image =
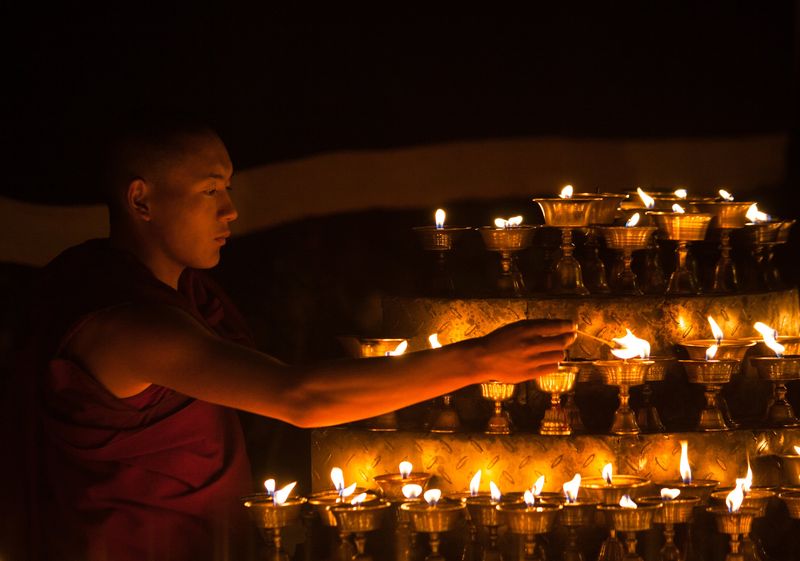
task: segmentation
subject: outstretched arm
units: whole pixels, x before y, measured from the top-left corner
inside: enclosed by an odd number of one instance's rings
[[[126,306],[98,314],[79,330],[69,342],[66,351],[117,397],[134,395],[152,384],[162,385],[196,398],[274,418],[302,427],[326,426],[370,417],[441,395],[471,384],[492,380],[516,383],[534,378],[552,369],[563,357],[563,349],[574,341],[574,327],[571,322],[559,320],[530,320],[508,325],[486,336],[446,346],[440,349],[413,353],[397,357],[335,361],[307,367],[288,366],[263,353],[220,339],[184,311],[170,307],[140,307]]]

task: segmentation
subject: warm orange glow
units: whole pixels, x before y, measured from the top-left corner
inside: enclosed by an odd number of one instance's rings
[[[560,198],[571,198],[573,194],[574,190],[572,185],[566,185],[561,191],[559,195]]]
[[[646,209],[650,209],[654,208],[655,200],[644,191],[640,188],[637,187],[637,193],[643,203]]]
[[[678,489],[662,488],[660,492],[661,498],[667,500],[673,500],[680,495],[680,490]]]
[[[470,481],[469,488],[471,496],[477,496],[480,487],[481,477],[481,470],[478,470],[474,475]]]
[[[500,218],[496,218],[494,221],[495,227],[499,229],[513,228],[521,225],[523,221],[523,217],[520,215],[506,219]]]
[[[431,489],[426,491],[423,496],[428,505],[433,506],[437,504],[441,497],[441,490],[437,489]]]
[[[672,206],[672,211],[675,213],[684,214],[685,212],[684,208],[680,205],[676,203],[675,202]]]
[[[403,479],[407,478],[413,471],[413,463],[406,461],[404,461],[399,464],[399,473]]]
[[[757,203],[753,203],[749,208],[746,214],[746,218],[752,223],[766,222],[770,219],[769,215],[765,213],[758,210]]]
[[[724,338],[724,333],[718,324],[712,316],[708,316],[707,319],[710,326],[714,338],[718,345]]]
[[[273,498],[275,505],[281,505],[285,503],[289,495],[292,491],[296,485],[296,482],[293,482],[278,490],[275,492]]]
[[[692,475],[691,468],[689,463],[688,454],[688,441],[680,441],[681,448],[680,467],[680,472],[681,478],[684,483],[688,484],[692,482]]]
[[[423,490],[421,486],[417,484],[407,484],[402,487],[402,493],[405,498],[412,499],[418,498],[422,493]]]
[[[444,227],[444,225],[446,214],[443,209],[437,209],[435,213],[435,224],[437,229],[440,229]]]
[[[577,500],[578,494],[580,488],[581,478],[580,474],[575,474],[572,480],[568,481],[563,484],[563,490],[568,503],[572,503]]]
[[[777,331],[762,322],[758,322],[754,324],[754,328],[761,334],[765,345],[773,351],[777,357],[782,357],[785,350],[784,346],[777,342]]]
[[[613,483],[613,468],[611,463],[607,463],[602,470],[602,477],[609,485]]]
[[[622,495],[624,496],[620,499],[619,506],[623,508],[635,509],[639,506],[633,501],[629,495]]]
[[[800,455],[800,446],[794,446],[795,453],[798,455]]]
[[[358,484],[354,483],[349,486],[343,489],[340,493],[341,497],[344,498],[348,497],[354,493]]]
[[[633,227],[635,226],[639,223],[640,219],[640,214],[638,213],[634,213],[626,222],[625,226],[628,227]]]
[[[649,356],[650,352],[650,345],[648,341],[636,337],[630,330],[626,328],[626,336],[619,338],[613,338],[612,340],[623,348],[617,349],[612,349],[611,353],[618,358],[625,360],[636,357],[645,358]]]
[[[441,348],[442,346],[438,339],[438,333],[432,333],[428,338],[429,345],[431,349]]]
[[[532,487],[531,490],[534,495],[538,497],[541,493],[543,489],[545,482],[545,476],[541,475],[536,481]]]

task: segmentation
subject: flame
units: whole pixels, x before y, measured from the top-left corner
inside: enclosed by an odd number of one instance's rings
[[[403,355],[406,350],[407,350],[408,344],[407,340],[403,340],[403,341],[399,343],[393,351],[387,351],[385,356],[398,356]]]
[[[341,490],[340,495],[343,498],[349,497],[351,495],[355,492],[357,483],[354,483],[349,486]]]
[[[276,483],[274,479],[267,479],[264,483],[265,488],[268,496],[272,496],[274,494],[275,488]]]
[[[501,500],[502,494],[498,486],[492,481],[490,481],[490,486],[491,502],[498,502]]]
[[[680,205],[676,203],[675,202],[672,206],[672,212],[682,214],[686,212],[685,211],[684,208]]]
[[[638,505],[632,500],[630,496],[626,494],[620,499],[619,506],[623,508],[634,509],[638,508]]]
[[[757,322],[754,327],[762,336],[763,340],[767,347],[771,349],[775,353],[776,357],[782,357],[786,347],[777,342],[778,335],[776,330],[775,330],[761,322]]]
[[[338,467],[335,467],[331,469],[330,477],[335,489],[341,493],[345,486],[344,478],[342,469]]]
[[[525,490],[523,498],[525,503],[528,507],[531,507],[535,505],[535,503],[536,499],[534,494],[529,490]]]
[[[541,495],[545,482],[545,476],[541,475],[536,481],[533,485],[531,489],[533,495],[537,497]]]
[[[750,492],[753,480],[753,475],[748,456],[747,463],[748,467],[747,468],[747,472],[745,477],[743,481],[743,490],[745,494]]]
[[[766,222],[770,219],[769,215],[765,213],[758,210],[757,203],[753,203],[749,208],[746,214],[746,217],[751,223]]]
[[[519,216],[515,216],[508,219],[496,218],[494,221],[496,228],[503,229],[517,227],[522,224],[523,218],[520,214]]]
[[[481,479],[481,470],[479,469],[474,475],[471,480],[469,485],[470,495],[474,497],[478,495]]]
[[[744,493],[741,485],[737,483],[735,489],[728,494],[726,498],[726,505],[730,513],[738,512],[744,499]]]
[[[578,493],[580,488],[581,478],[580,474],[576,473],[572,480],[568,481],[563,484],[563,490],[568,503],[574,503],[577,499]]]
[[[406,461],[404,461],[399,464],[399,472],[401,475],[402,479],[407,478],[413,471],[413,463]]]
[[[434,349],[441,348],[442,346],[438,339],[438,333],[432,333],[428,338],[428,340],[430,348]]]
[[[418,498],[422,493],[423,490],[421,486],[417,484],[407,484],[402,487],[402,493],[405,498],[412,499]]]
[[[688,454],[688,441],[680,441],[681,449],[680,468],[680,473],[683,483],[688,484],[692,483],[692,475],[691,468],[689,463]]]
[[[611,463],[607,463],[602,470],[602,477],[606,482],[607,484],[611,485],[613,481],[613,468]]]
[[[734,198],[731,193],[724,189],[719,189],[718,192],[720,196],[724,201],[728,201],[729,202],[734,200]]]
[[[640,220],[640,214],[638,213],[634,213],[626,223],[625,226],[628,227],[633,227],[637,225]]]
[[[708,361],[713,360],[717,353],[719,346],[715,344],[710,346],[707,350],[705,354],[705,360]]]
[[[444,225],[446,214],[443,209],[437,209],[435,212],[435,224],[437,229],[443,229]]]
[[[423,496],[428,505],[434,506],[438,503],[441,498],[441,490],[437,489],[431,489],[426,491]]]
[[[674,195],[678,198],[682,199],[686,199],[688,195],[687,189],[683,188],[679,188],[674,191]]]
[[[650,352],[650,345],[648,341],[636,337],[630,330],[626,328],[626,336],[619,338],[612,338],[613,341],[622,347],[621,349],[612,349],[611,353],[618,358],[625,360],[636,357],[645,358],[649,356]]]
[[[293,482],[274,492],[273,501],[275,505],[281,505],[285,503],[289,495],[292,491],[296,485],[296,482]]]
[[[359,506],[365,501],[367,497],[367,493],[365,492],[360,494],[355,497],[350,501],[353,506]]]
[[[724,338],[724,334],[722,330],[712,316],[708,316],[707,318],[710,325],[712,331],[713,337],[716,341],[718,346]]]
[[[637,192],[646,209],[652,209],[655,204],[655,200],[640,188],[637,187]]]
[[[678,489],[662,488],[660,492],[661,498],[667,500],[673,500],[680,495],[680,490]]]
[[[794,446],[795,453],[798,455],[800,455],[800,446]]]
[[[559,195],[560,198],[571,198],[573,194],[574,190],[572,185],[566,185],[561,191]]]

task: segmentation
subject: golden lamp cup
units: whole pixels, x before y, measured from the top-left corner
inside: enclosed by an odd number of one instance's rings
[[[478,229],[487,250],[499,253],[500,259],[500,273],[497,280],[497,288],[501,295],[521,296],[527,293],[523,277],[517,265],[516,254],[530,246],[536,227],[528,225],[520,225],[503,228],[483,227]]]
[[[742,536],[746,537],[750,532],[755,515],[754,509],[748,508],[743,506],[738,511],[730,512],[726,506],[716,506],[705,509],[714,516],[718,532],[729,536],[729,544],[730,552],[726,557],[726,561],[744,561],[745,557],[742,552]]]
[[[800,491],[784,491],[778,494],[778,498],[784,502],[788,509],[790,517],[797,520],[800,519]]]
[[[337,526],[342,534],[353,534],[356,554],[351,558],[355,561],[372,561],[372,556],[365,554],[366,540],[366,533],[380,529],[390,507],[390,503],[381,501],[360,505],[341,504],[333,507],[331,510],[337,521]]]
[[[431,292],[436,295],[451,296],[455,294],[455,284],[449,270],[447,255],[452,251],[457,241],[472,228],[448,226],[439,227],[433,226],[420,226],[413,229],[423,249],[436,254],[436,262],[429,283]]]
[[[441,542],[440,534],[454,530],[464,515],[465,506],[461,501],[453,502],[444,500],[435,505],[429,505],[423,502],[403,503],[399,508],[408,513],[411,519],[412,525],[416,532],[429,534],[429,541],[431,553],[426,557],[426,561],[446,561],[440,552]]]
[[[639,434],[640,428],[636,420],[636,416],[629,403],[629,387],[643,384],[648,370],[654,361],[637,359],[625,360],[615,360],[597,361],[593,363],[600,373],[606,385],[618,386],[619,395],[619,406],[615,412],[610,430],[611,434],[620,435],[632,435]]]
[[[723,385],[729,382],[740,361],[733,359],[696,360],[690,359],[678,361],[684,366],[689,383],[703,385],[706,403],[700,414],[695,430],[707,432],[728,430],[732,428],[727,422],[719,405],[718,397]]]
[[[346,504],[349,499],[362,493],[367,493],[367,497],[363,503],[364,505],[379,501],[379,497],[373,491],[358,487],[350,497],[342,498],[338,492],[334,490],[315,493],[308,498],[308,503],[318,515],[323,526],[332,527],[336,527],[337,523],[336,519],[331,510],[334,507],[341,504]]]
[[[433,475],[425,472],[413,472],[408,474],[394,473],[389,473],[373,477],[373,479],[380,489],[384,498],[389,501],[406,501],[407,499],[403,494],[402,489],[405,485],[414,484],[419,485],[424,491]]]
[[[741,504],[742,508],[751,510],[755,518],[763,518],[766,514],[766,510],[769,503],[776,495],[774,491],[764,488],[754,488],[744,494],[744,498]],[[711,507],[724,508],[727,510],[726,503],[726,498],[734,488],[726,487],[713,492],[711,495],[710,503]]]
[[[698,497],[699,503],[695,506],[700,507],[708,505],[712,493],[716,490],[719,485],[719,481],[708,479],[697,479],[693,478],[688,482],[681,480],[677,480],[655,483],[655,488],[672,488],[680,490],[681,494],[679,497],[689,496]]]
[[[738,275],[735,263],[730,256],[731,251],[730,236],[732,230],[743,228],[748,221],[747,213],[753,202],[725,201],[710,201],[695,204],[696,208],[701,212],[714,215],[709,227],[719,230],[720,240],[720,256],[715,266],[711,292],[717,293],[726,293],[735,291],[738,287]]]
[[[273,553],[271,559],[278,561],[289,561],[289,558],[282,545],[283,538],[282,529],[296,523],[300,517],[303,505],[307,502],[305,498],[288,498],[285,502],[278,504],[274,503],[272,498],[263,495],[253,495],[242,498],[243,504],[248,511],[251,519],[260,532],[265,542],[271,544]]]
[[[623,474],[614,474],[611,483],[600,477],[591,477],[583,478],[580,488],[590,502],[594,502],[604,505],[618,505],[623,496],[627,495],[634,499],[647,494],[652,491],[652,483],[648,480],[642,477]]]
[[[646,249],[650,246],[653,234],[658,230],[654,226],[605,226],[597,229],[601,233],[609,249],[622,252],[623,266],[612,283],[615,292],[620,294],[639,295],[644,294],[638,285],[637,278],[632,268],[632,259],[634,251]]]
[[[660,550],[661,560],[678,560],[682,558],[681,552],[675,542],[675,525],[691,523],[694,510],[701,502],[700,497],[690,496],[685,496],[681,493],[678,497],[671,499],[655,496],[641,497],[638,501],[640,505],[661,504],[662,508],[656,511],[652,523],[663,525],[664,544]]]
[[[546,410],[540,426],[539,433],[543,435],[568,435],[572,433],[572,428],[567,412],[561,405],[561,398],[562,394],[569,392],[574,386],[579,368],[560,364],[555,371],[541,376],[536,379],[536,383],[540,391],[550,394],[551,400],[550,407]]]
[[[704,240],[708,226],[714,216],[710,214],[663,212],[647,212],[654,219],[662,235],[668,239],[677,242],[675,267],[668,282],[666,294],[694,295],[700,293],[699,283],[692,268],[689,264],[689,243]]]
[[[646,531],[652,528],[655,512],[662,508],[662,504],[640,504],[635,508],[627,508],[617,505],[598,505],[598,510],[606,516],[607,523],[613,532],[625,532],[625,561],[643,561],[636,551],[637,542],[636,533]]]
[[[541,503],[531,506],[522,503],[498,505],[497,509],[503,514],[507,522],[509,531],[514,534],[524,536],[524,560],[537,558],[536,551],[537,547],[536,536],[550,532],[553,528],[559,513],[562,509],[561,504]]]
[[[515,384],[504,383],[496,381],[491,381],[480,384],[482,397],[487,400],[492,401],[494,405],[494,410],[493,414],[488,421],[484,432],[487,434],[510,434],[512,431],[510,415],[503,408],[503,402],[509,400],[513,397],[516,388]]]
[[[750,361],[761,379],[771,382],[773,387],[773,396],[766,408],[765,419],[768,425],[775,427],[793,427],[800,426],[800,422],[791,404],[787,399],[788,390],[786,384],[791,381],[800,379],[800,355],[784,355],[780,357],[770,356],[751,357]]]

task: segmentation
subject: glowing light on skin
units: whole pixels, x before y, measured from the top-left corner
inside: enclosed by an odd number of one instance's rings
[[[645,208],[650,209],[654,208],[655,200],[644,191],[640,188],[637,187],[637,193],[645,207]]]
[[[705,354],[705,361],[709,361],[713,360],[716,355],[718,350],[718,346],[715,344],[716,345],[711,345],[707,350]]]
[[[437,209],[435,212],[435,223],[436,229],[443,229],[445,221],[446,214],[443,209]]]
[[[626,221],[625,227],[629,227],[628,228],[636,226],[639,223],[640,219],[640,213],[636,213],[631,216],[629,220]]]
[[[438,339],[438,333],[432,333],[428,338],[429,345],[431,349],[441,348],[442,346]]]
[[[684,208],[680,205],[676,203],[675,202],[672,206],[672,211],[675,213],[684,214],[685,212]]]
[[[724,338],[724,333],[713,317],[709,316],[708,315],[707,319],[712,331],[713,336],[718,346]]]
[[[481,470],[478,470],[474,475],[471,480],[469,486],[470,495],[473,497],[478,496],[481,479]]]
[[[402,487],[402,493],[405,498],[410,499],[416,499],[421,495],[423,490],[421,486],[417,484],[407,484]]]
[[[432,507],[436,506],[441,498],[441,490],[437,489],[430,489],[424,493],[423,497],[427,504]]]
[[[634,509],[638,508],[638,505],[633,501],[629,495],[622,495],[624,496],[620,499],[619,506],[623,508]]]
[[[692,473],[688,457],[688,441],[680,441],[681,447],[680,470],[681,478],[684,484],[691,484],[692,480]]]
[[[566,499],[568,503],[573,503],[577,501],[578,494],[580,488],[581,478],[580,474],[575,474],[572,480],[568,481],[563,484],[563,489]]]
[[[572,185],[566,185],[561,191],[559,195],[560,198],[568,199],[572,197],[574,190]]]
[[[413,471],[413,463],[406,461],[404,461],[399,464],[399,472],[402,479],[406,479]]]

